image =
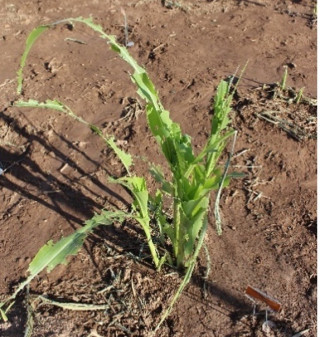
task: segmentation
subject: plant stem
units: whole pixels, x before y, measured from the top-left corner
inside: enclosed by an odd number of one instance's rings
[[[173,215],[174,223],[175,236],[174,249],[174,254],[177,259],[177,266],[179,266],[180,262],[178,261],[178,257],[180,254],[181,249],[180,244],[181,239],[180,234],[181,221],[180,214],[180,203],[175,196],[174,201],[174,217]],[[177,188],[175,188],[176,191],[174,192],[177,192]],[[174,194],[177,195],[177,193]]]
[[[137,220],[141,225],[145,233],[147,241],[151,254],[153,261],[157,269],[159,267],[160,261],[158,254],[158,253],[152,239],[150,231],[150,227],[149,222],[142,218],[137,218]]]

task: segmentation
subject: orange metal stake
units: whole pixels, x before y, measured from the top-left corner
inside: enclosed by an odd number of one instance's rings
[[[250,286],[248,286],[245,293],[252,298],[257,299],[265,303],[273,310],[277,312],[279,312],[281,308],[281,304],[276,300],[267,295],[261,291],[257,289]]]

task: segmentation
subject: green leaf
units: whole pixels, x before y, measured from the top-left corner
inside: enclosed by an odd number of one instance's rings
[[[5,323],[6,322],[8,321],[8,318],[4,310],[2,308],[1,310],[1,306],[5,304],[6,303],[0,303],[0,312],[1,317]]]
[[[135,72],[132,77],[133,80],[137,85],[139,89],[138,92],[139,95],[150,104],[151,104],[157,111],[160,107],[158,103],[159,99],[153,84],[145,71],[141,72],[142,68],[141,68],[140,72]]]
[[[61,102],[54,100],[47,100],[44,102],[40,102],[36,100],[32,99],[30,99],[27,101],[20,100],[16,102],[15,103],[14,105],[18,107],[25,107],[44,108],[53,109],[58,111],[65,112],[65,107]]]
[[[23,69],[25,65],[27,57],[32,47],[35,42],[43,32],[50,28],[51,27],[47,25],[43,25],[34,29],[29,35],[26,41],[26,46],[23,54],[20,61],[20,65],[19,69],[17,73],[18,76],[17,83],[18,81],[17,92],[20,95],[22,93],[23,73]]]
[[[160,167],[154,166],[155,165],[151,166],[150,170],[149,170],[152,175],[157,182],[161,183],[161,190],[171,195],[173,195],[174,191],[173,185],[170,182],[166,181]]]
[[[210,140],[210,144],[214,143],[217,138],[219,140],[220,132],[225,129],[230,121],[228,115],[231,110],[231,103],[233,94],[229,94],[229,84],[225,81],[221,81],[218,87],[214,102],[214,114],[212,120],[212,124]]]
[[[126,169],[129,174],[129,170],[133,162],[132,160],[132,156],[119,148],[116,144],[114,140],[114,137],[110,136],[110,137],[103,136],[103,138],[105,141],[116,154]]]
[[[207,198],[198,198],[200,199],[186,201],[181,203],[183,211],[186,217],[186,218],[191,219],[197,215],[199,211],[203,210],[207,204]]]
[[[148,123],[152,133],[156,138],[159,144],[162,144],[163,141],[171,137],[171,132],[172,122],[169,117],[169,113],[165,110],[161,112],[157,111],[155,107],[151,104],[147,104],[146,108],[147,110],[147,115]]]
[[[26,107],[43,108],[56,110],[65,113],[76,120],[90,127],[90,129],[102,138],[106,143],[115,153],[118,157],[121,162],[126,169],[128,173],[133,162],[132,156],[119,148],[116,144],[113,136],[104,135],[102,131],[98,127],[94,125],[89,123],[80,117],[75,114],[70,108],[61,102],[54,100],[47,100],[43,103],[33,99],[31,99],[27,101],[20,100],[15,103],[15,106],[20,107]]]
[[[48,273],[58,265],[67,263],[66,258],[70,255],[75,255],[81,247],[86,236],[86,233],[76,232],[70,236],[62,239],[54,244],[51,239],[46,245],[41,248],[33,260],[30,264],[29,269],[29,273],[32,275],[36,275],[40,273],[43,269],[47,268]]]
[[[136,211],[137,211],[138,215],[134,217],[141,225],[145,233],[146,237],[155,266],[158,268],[160,264],[159,254],[152,240],[150,223],[150,219],[148,209],[148,202],[149,196],[147,188],[145,179],[141,177],[125,177],[117,179],[110,178],[110,182],[119,183],[129,189],[133,195],[134,199],[133,206]]]
[[[185,254],[187,258],[189,256],[187,255],[192,255],[194,251],[196,244],[195,246],[196,241],[198,238],[200,231],[204,224],[204,219],[206,218],[207,214],[207,208],[203,208],[202,210],[198,212],[196,216],[191,220],[190,224],[193,224],[189,226],[188,225],[187,230],[189,239],[186,244],[185,247]],[[204,203],[205,205],[205,200]]]
[[[134,177],[125,177],[117,179],[109,179],[113,182],[119,183],[126,187],[131,191],[135,198],[134,205],[139,208],[137,209],[140,213],[141,219],[145,219],[147,223],[149,222],[148,207],[148,196],[149,196],[147,188],[145,179],[142,177],[132,176]]]
[[[85,226],[80,228],[70,235],[61,239],[55,243],[51,240],[40,249],[29,265],[29,275],[27,279],[21,283],[16,290],[0,307],[1,308],[16,297],[18,293],[36,277],[40,273],[45,269],[49,272],[60,264],[66,264],[68,256],[76,254],[81,247],[87,235],[96,227],[100,225],[110,225],[116,220],[121,221],[128,216],[126,213],[119,211],[114,212],[102,211],[100,215],[96,215],[91,219],[86,221]]]
[[[181,211],[181,221],[183,224],[183,229],[181,234],[185,235],[182,244],[182,250],[181,250],[183,257],[183,264],[186,265],[188,261],[193,254],[200,231],[204,224],[206,217],[209,198],[203,198],[200,203],[200,204],[195,201],[195,207],[197,207],[197,211],[195,215],[191,217],[187,216],[186,212]],[[188,211],[193,213],[192,208]],[[188,205],[188,207],[192,205]]]

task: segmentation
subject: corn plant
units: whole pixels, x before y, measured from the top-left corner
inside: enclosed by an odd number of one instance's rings
[[[132,218],[138,222],[144,231],[154,265],[158,270],[165,262],[185,272],[185,277],[167,311],[161,320],[160,324],[170,312],[174,303],[190,279],[206,233],[211,191],[218,190],[215,211],[217,219],[217,232],[221,235],[221,221],[219,221],[218,206],[221,189],[227,185],[233,174],[227,175],[227,165],[224,170],[218,167],[218,161],[230,137],[237,133],[228,127],[230,121],[228,117],[233,94],[227,82],[223,81],[219,84],[214,101],[211,131],[207,141],[200,153],[194,153],[190,136],[183,133],[179,125],[171,120],[169,112],[162,105],[156,90],[145,69],[140,66],[124,46],[120,45],[114,36],[106,34],[99,25],[95,24],[92,20],[79,17],[60,21],[51,25],[41,26],[33,30],[26,41],[26,47],[20,62],[17,91],[20,96],[22,92],[23,80],[23,69],[32,46],[42,33],[51,27],[61,23],[83,23],[99,34],[121,58],[133,68],[132,80],[138,88],[137,93],[146,101],[146,115],[149,127],[167,161],[172,176],[166,180],[160,167],[151,166],[150,172],[160,187],[153,196],[148,191],[145,177],[134,176],[131,171],[133,163],[132,157],[117,146],[113,137],[105,134],[96,126],[89,123],[76,115],[71,109],[61,102],[49,99],[44,102],[19,100],[14,104],[19,107],[26,107],[51,109],[63,112],[80,122],[88,125],[94,132],[100,136],[115,153],[126,170],[127,175],[118,179],[110,178],[112,182],[121,184],[131,192],[133,199],[132,211],[127,213],[117,210],[103,210],[85,223],[85,225],[69,236],[63,238],[55,244],[51,241],[41,248],[29,266],[29,277],[20,285],[12,296],[0,305],[1,314],[5,319],[8,305],[29,282],[44,269],[51,270],[57,265],[66,262],[66,257],[77,253],[87,235],[99,225],[110,225],[116,221],[123,221],[127,218]],[[155,243],[153,225],[157,225],[157,234],[163,243],[169,240],[171,249],[167,245],[160,248]],[[164,208],[163,201],[165,197],[171,201],[172,219],[169,218]]]

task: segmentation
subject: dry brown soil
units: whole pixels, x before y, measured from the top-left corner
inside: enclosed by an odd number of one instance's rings
[[[41,246],[51,239],[55,240],[70,233],[102,208],[119,207],[128,210],[131,200],[126,191],[108,182],[107,175],[121,176],[122,170],[115,158],[100,139],[84,126],[59,113],[38,109],[24,109],[11,106],[16,98],[16,73],[27,35],[35,26],[70,17],[91,16],[108,32],[124,40],[124,21],[121,8],[127,13],[130,39],[134,44],[130,51],[147,70],[158,90],[164,105],[186,133],[192,136],[196,152],[204,144],[210,128],[212,98],[219,82],[249,62],[233,103],[232,125],[239,132],[232,164],[234,170],[246,173],[246,177],[232,182],[222,195],[223,236],[217,236],[212,214],[206,241],[208,255],[203,251],[191,282],[156,336],[292,336],[307,329],[305,336],[316,336],[316,107],[309,101],[291,102],[289,92],[277,92],[287,98],[272,97],[275,88],[269,85],[282,79],[285,64],[288,68],[288,86],[303,89],[306,96],[316,98],[316,18],[313,14],[315,1],[299,0],[221,0],[206,1],[114,0],[71,1],[53,0],[2,0],[0,8],[0,91],[0,161],[5,172],[0,176],[1,201],[0,208],[0,294],[4,299],[27,274],[28,265]],[[84,249],[65,266],[60,266],[49,274],[43,273],[31,283],[29,301],[32,305],[34,325],[32,336],[150,336],[179,283],[179,275],[168,268],[157,274],[152,268],[141,230],[133,223],[97,230],[86,242]],[[59,99],[88,121],[115,135],[120,145],[136,157],[135,174],[148,173],[148,160],[160,164],[164,161],[147,128],[143,107],[128,76],[129,67],[112,52],[99,37],[82,25],[61,25],[42,36],[32,51],[25,68],[24,99]],[[276,325],[269,331],[263,331],[265,305],[257,301],[256,316],[252,315],[253,305],[243,292],[249,284],[282,302],[280,313],[270,313],[269,318]],[[10,321],[0,323],[0,336],[24,336],[27,319],[26,293],[22,293],[8,315]],[[110,305],[106,311],[73,311],[46,304],[35,298],[41,294],[57,301]]]

